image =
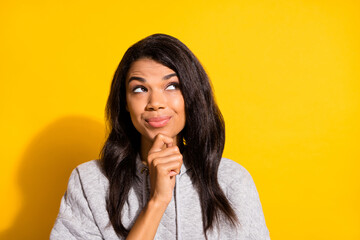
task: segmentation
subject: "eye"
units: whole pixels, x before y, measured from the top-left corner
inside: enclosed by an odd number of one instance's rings
[[[147,89],[143,86],[135,86],[132,90],[132,92],[137,93],[147,92]]]
[[[179,89],[179,83],[175,82],[170,83],[168,86],[167,84],[166,90],[175,90]]]

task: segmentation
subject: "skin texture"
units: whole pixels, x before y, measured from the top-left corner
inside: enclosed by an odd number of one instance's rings
[[[165,66],[150,59],[141,59],[134,62],[131,66],[129,70],[126,82],[127,86],[126,91],[127,110],[129,111],[133,125],[141,135],[141,156],[143,163],[149,167],[150,181],[150,200],[140,214],[126,239],[153,239],[161,219],[168,205],[171,200],[175,183],[175,175],[179,174],[182,163],[182,156],[177,145],[177,136],[185,126],[185,113],[184,100],[181,92],[179,88],[179,80],[174,71]]]
[[[174,139],[176,146],[176,136],[185,127],[185,115],[184,100],[180,89],[178,88],[179,80],[174,71],[167,67],[149,59],[140,59],[132,64],[128,72],[126,93],[127,109],[129,112],[134,126],[141,135],[141,147],[148,152],[157,134],[161,133]],[[157,117],[170,117],[170,119],[164,127],[152,127],[147,120]],[[143,161],[146,157],[144,155]]]

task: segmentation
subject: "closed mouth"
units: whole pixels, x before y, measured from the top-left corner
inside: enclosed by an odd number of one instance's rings
[[[145,119],[146,122],[152,127],[157,128],[166,126],[169,121],[172,118],[169,116],[164,116],[160,117],[156,117]]]

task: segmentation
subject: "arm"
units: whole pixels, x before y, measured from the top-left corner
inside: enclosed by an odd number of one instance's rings
[[[175,177],[180,171],[182,163],[182,156],[177,146],[172,146],[173,139],[160,134],[155,137],[153,145],[148,153],[147,162],[149,167],[150,181],[150,199],[145,208],[141,212],[131,230],[127,238],[128,240],[139,239],[153,239],[155,235],[163,215],[168,205],[171,200],[175,183]]]
[[[101,233],[96,225],[91,211],[85,196],[77,168],[72,173],[69,180],[67,190],[63,197],[61,201],[60,210],[50,236],[50,240],[65,239],[102,239]]]
[[[228,190],[229,199],[232,203],[235,210],[240,221],[241,228],[243,229],[245,235],[246,236],[242,237],[250,240],[270,240],[269,233],[266,225],[261,203],[255,184],[250,174],[245,168],[241,167],[238,172],[237,176],[241,176],[232,181]]]
[[[158,226],[160,223],[162,217],[166,209],[168,204],[164,203],[165,204],[162,204],[151,199],[149,201],[138,217],[129,234],[127,238],[128,240],[137,239],[154,239]]]

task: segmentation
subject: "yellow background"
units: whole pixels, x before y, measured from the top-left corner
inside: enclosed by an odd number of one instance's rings
[[[225,118],[227,139],[224,156],[236,160],[250,171],[257,186],[272,239],[360,239],[360,186],[359,182],[360,139],[360,1],[295,0],[203,1],[84,1],[3,0],[0,4],[0,60],[1,98],[0,225],[0,239],[47,239],[58,211],[60,199],[65,190],[69,174],[77,164],[97,157],[105,136],[104,107],[113,73],[124,52],[131,44],[148,35],[159,32],[174,35],[190,47],[204,65],[212,80],[217,100]]]

